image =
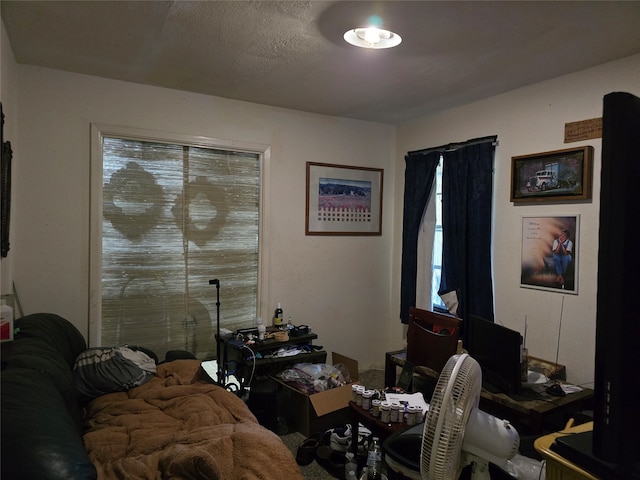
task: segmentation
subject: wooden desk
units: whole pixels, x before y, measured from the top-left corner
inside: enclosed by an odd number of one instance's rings
[[[544,436],[537,438],[534,443],[534,447],[539,454],[546,460],[546,480],[598,480],[598,478],[574,464],[570,462],[551,449],[551,446],[557,437],[588,431],[593,429],[593,422],[589,422],[584,424],[573,427],[569,426],[563,430]]]
[[[353,401],[349,401],[349,406],[351,410],[352,422],[351,421],[352,437],[352,452],[357,456],[358,434],[358,422],[362,423],[365,427],[372,431],[372,435],[380,438],[381,443],[390,435],[398,431],[403,430],[409,427],[406,422],[385,423],[378,418],[373,416],[370,412],[360,407]]]
[[[492,393],[483,389],[481,393],[481,408],[485,409],[492,413],[501,411],[519,417],[527,418],[530,434],[541,434],[544,417],[572,406],[577,406],[593,397],[593,390],[584,387],[582,391],[570,394],[563,397],[545,396],[528,397],[524,394],[515,396],[502,393]],[[406,350],[385,353],[385,387],[394,386],[396,381],[396,367],[403,367],[406,361]],[[437,380],[439,374],[431,369],[421,366],[414,367],[414,373]],[[555,373],[562,375],[561,371]]]

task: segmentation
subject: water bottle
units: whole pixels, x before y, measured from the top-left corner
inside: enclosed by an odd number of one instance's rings
[[[379,437],[374,436],[371,443],[369,447],[367,458],[367,480],[380,480],[382,471],[382,454],[380,442]]]
[[[258,336],[259,340],[265,340],[266,328],[261,317],[257,317],[257,324]]]

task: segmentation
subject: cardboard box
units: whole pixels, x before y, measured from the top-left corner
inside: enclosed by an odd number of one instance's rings
[[[299,432],[308,437],[317,432],[323,432],[329,429],[349,423],[351,418],[348,404],[352,397],[352,384],[357,382],[359,378],[357,361],[343,355],[332,352],[332,365],[343,364],[348,370],[353,382],[344,386],[309,395],[299,391],[279,379],[276,380],[280,384],[279,399],[282,404],[281,414],[285,418],[288,428]]]

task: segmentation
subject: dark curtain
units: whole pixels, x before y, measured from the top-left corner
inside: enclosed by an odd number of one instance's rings
[[[415,306],[416,298],[417,260],[418,237],[420,226],[434,183],[435,173],[440,157],[440,151],[430,151],[426,152],[409,152],[406,156],[403,225],[402,247],[400,315],[402,323],[408,323],[410,307]]]
[[[459,307],[457,315],[463,319],[471,315],[475,315],[493,321],[493,297],[491,257],[492,188],[493,164],[496,136],[487,139],[471,141],[457,149],[443,152],[443,253],[441,282],[439,294],[455,290],[458,294]],[[463,343],[468,339],[463,325]]]
[[[473,139],[461,144],[454,144],[408,153],[406,157],[401,285],[400,314],[402,323],[408,323],[408,310],[416,302],[417,242],[420,225],[431,192],[436,169],[441,153],[444,157],[443,168],[443,255],[440,294],[456,290],[458,295],[459,305],[457,313],[463,319],[471,313],[493,321],[493,290],[491,272],[491,240],[493,164],[496,136]],[[463,323],[463,340],[466,340]]]

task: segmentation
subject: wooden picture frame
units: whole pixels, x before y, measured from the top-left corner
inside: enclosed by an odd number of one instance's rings
[[[591,200],[592,192],[593,146],[580,147],[512,157],[510,200],[515,203],[557,203],[574,202]]]
[[[306,166],[306,220],[305,231],[306,235],[381,235],[382,227],[383,169],[308,162]]]
[[[580,215],[556,215],[522,216],[521,274],[520,287],[572,294],[578,294],[578,275],[580,231]],[[560,239],[567,244],[567,248],[563,250],[557,248]],[[566,230],[565,237],[560,237],[561,233]]]
[[[1,102],[0,104],[0,119],[1,123],[0,128],[0,187],[1,196],[0,201],[0,257],[7,257],[10,248],[9,233],[11,206],[11,189],[12,167],[12,159],[13,153],[10,141],[4,141],[4,115]]]

